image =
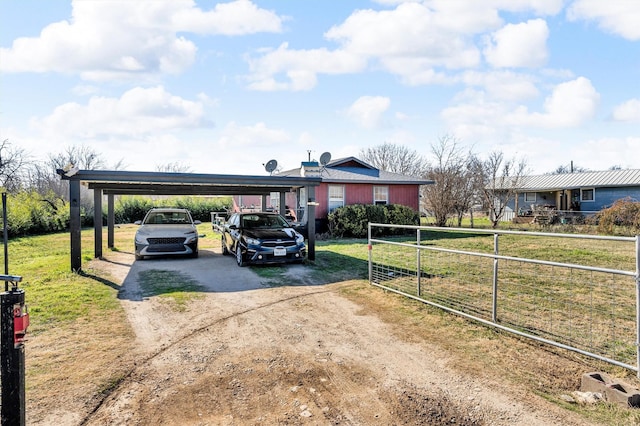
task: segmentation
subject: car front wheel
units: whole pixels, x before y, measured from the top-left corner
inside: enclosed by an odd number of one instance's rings
[[[244,257],[242,253],[242,249],[239,243],[236,247],[236,259],[238,266],[243,267],[247,264],[246,263],[244,260]]]

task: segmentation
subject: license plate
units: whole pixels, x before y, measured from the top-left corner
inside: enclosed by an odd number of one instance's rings
[[[274,248],[274,256],[286,256],[286,248],[281,247],[278,247]]]

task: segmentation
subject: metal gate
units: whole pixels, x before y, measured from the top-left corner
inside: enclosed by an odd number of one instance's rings
[[[407,226],[370,223],[368,232],[369,250],[369,280],[372,284],[445,310],[515,334],[576,352],[638,372],[639,377],[640,354],[638,350],[640,317],[639,238],[492,230]],[[531,249],[537,256],[523,256],[527,246],[519,238],[545,250]],[[383,234],[392,236],[375,237]]]

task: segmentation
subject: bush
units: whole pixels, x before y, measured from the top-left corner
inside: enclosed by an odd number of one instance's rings
[[[232,201],[230,197],[221,197],[209,198],[185,196],[186,197],[175,197],[153,200],[147,197],[139,196],[123,196],[118,198],[115,207],[115,221],[118,223],[132,223],[138,220],[142,220],[149,209],[155,207],[169,207],[184,208],[190,210],[194,220],[199,220],[203,222],[209,222],[211,218],[210,212],[229,210],[232,208]]]
[[[68,229],[69,219],[69,206],[62,200],[56,197],[52,194],[48,197],[44,197],[40,194],[34,191],[24,191],[16,193],[7,194],[7,234],[12,237],[31,235],[62,231]]]
[[[597,214],[595,218],[598,228],[598,232],[612,235],[618,233],[636,235],[640,229],[640,202],[634,200],[627,196],[626,198],[615,201],[611,207],[602,210]]]
[[[373,205],[355,204],[337,208],[328,215],[330,233],[334,237],[348,237],[363,238],[367,237],[368,231],[368,222],[375,223],[405,225],[419,225],[419,214],[408,207],[400,205]],[[376,236],[404,233],[404,229],[392,228],[376,228],[374,231]]]
[[[44,196],[35,191],[20,191],[22,192],[7,194],[7,229],[9,237],[15,237],[68,231],[70,210],[68,203],[52,194]],[[114,216],[116,223],[132,223],[137,220],[142,220],[147,211],[153,207],[176,207],[189,209],[192,213],[194,219],[206,222],[210,221],[210,211],[221,211],[232,208],[232,201],[230,197],[205,198],[201,197],[176,197],[153,200],[148,197],[138,196],[122,196],[117,197],[114,208]],[[87,209],[81,206],[81,227],[93,226],[93,208]],[[107,211],[103,204],[103,223],[106,223]]]

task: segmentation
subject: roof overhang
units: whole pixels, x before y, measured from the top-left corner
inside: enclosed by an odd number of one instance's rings
[[[79,181],[88,185],[89,189],[102,190],[105,194],[154,195],[266,195],[272,192],[285,192],[304,187],[320,185],[321,181],[320,177],[293,177],[271,176],[231,175],[184,173],[114,171],[102,170],[78,170],[68,173],[62,170],[57,170],[63,180]]]

